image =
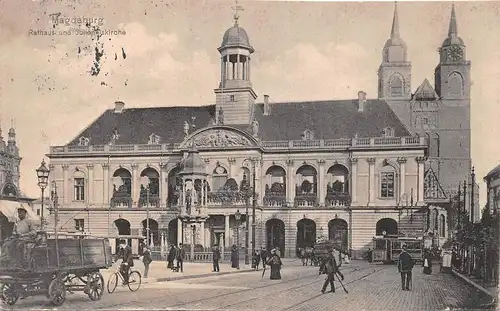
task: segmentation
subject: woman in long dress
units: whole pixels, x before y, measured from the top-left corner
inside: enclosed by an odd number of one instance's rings
[[[231,267],[234,268],[238,268],[239,259],[238,256],[238,250],[236,246],[237,245],[233,245],[231,251]]]
[[[281,279],[281,275],[280,270],[281,270],[282,262],[280,256],[277,254],[276,249],[272,249],[271,252],[271,256],[268,258],[266,263],[271,267],[270,278],[272,280],[279,280]]]
[[[424,250],[423,261],[423,273],[428,275],[432,273],[432,262],[430,254],[427,250],[425,252]]]
[[[167,269],[173,269],[173,264],[175,257],[176,249],[175,251],[175,247],[172,243],[170,246],[169,252],[167,256]]]

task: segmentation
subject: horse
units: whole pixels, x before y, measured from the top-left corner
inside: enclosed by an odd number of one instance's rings
[[[302,261],[303,266],[308,266],[308,261],[309,263],[309,265],[313,266],[314,254],[314,248],[310,247],[306,247],[304,248],[299,248],[299,257]]]

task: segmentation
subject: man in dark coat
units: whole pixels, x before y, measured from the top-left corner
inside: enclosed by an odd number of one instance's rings
[[[183,262],[185,258],[185,253],[182,242],[181,244],[180,242],[179,245],[176,251],[176,258],[177,266],[176,270],[182,272],[183,272]]]
[[[231,251],[231,267],[239,269],[239,253],[238,249],[236,245],[233,245]]]
[[[268,255],[268,253],[266,249],[262,247],[261,251],[260,252],[261,259],[263,264],[263,269],[267,268],[266,267],[266,263]]]
[[[214,246],[213,251],[213,272],[220,272],[219,263],[219,262],[221,255],[219,250],[217,246]]]
[[[339,272],[336,257],[334,253],[333,254],[333,249],[329,249],[328,254],[323,260],[321,265],[320,268],[319,274],[326,274],[327,276],[323,285],[321,292],[324,294],[328,286],[328,284],[330,284],[331,290],[330,292],[335,293],[335,289],[334,280],[335,274]]]
[[[131,249],[129,245],[128,247],[127,241],[123,239],[124,240],[121,240],[119,249],[117,253],[117,259],[122,259],[122,261],[120,265],[120,273],[122,274],[124,281],[124,285],[128,284],[129,278],[129,274],[130,268],[134,266],[132,250]]]
[[[402,245],[402,251],[399,256],[398,263],[398,270],[401,275],[402,288],[403,292],[405,290],[410,290],[410,285],[412,277],[412,271],[414,264],[414,262],[411,256],[406,250],[406,245]]]

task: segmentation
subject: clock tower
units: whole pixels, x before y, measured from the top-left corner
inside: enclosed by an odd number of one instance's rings
[[[439,50],[440,61],[435,70],[435,90],[438,96],[437,105],[438,106],[436,127],[432,134],[437,138],[438,144],[437,165],[442,173],[446,172],[446,176],[438,176],[445,190],[456,190],[459,182],[468,177],[471,167],[470,93],[471,84],[470,77],[471,62],[466,59],[466,48],[463,40],[458,36],[457,23],[454,4],[452,6],[448,35]]]

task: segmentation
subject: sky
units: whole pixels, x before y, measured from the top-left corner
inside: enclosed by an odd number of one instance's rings
[[[40,196],[35,171],[51,146],[64,145],[74,138],[106,109],[113,108],[116,100],[125,101],[125,108],[163,106],[195,106],[215,103],[214,89],[219,84],[220,66],[219,48],[224,31],[233,25],[234,1],[200,0],[105,0],[0,0],[0,119],[4,137],[10,127],[14,124],[22,158],[21,173],[21,190],[33,197]],[[252,59],[252,84],[261,102],[264,94],[270,95],[270,102],[356,98],[358,90],[365,90],[369,99],[377,96],[377,70],[382,58],[382,48],[390,33],[394,2],[323,2],[240,1],[242,8],[239,23],[247,32],[256,51]],[[473,161],[481,188],[481,203],[485,202],[483,177],[500,162],[499,124],[500,108],[500,36],[496,33],[500,26],[499,2],[455,2],[459,36],[466,42],[468,59],[472,62],[471,116]],[[408,56],[412,64],[412,91],[426,78],[433,84],[433,73],[438,61],[438,49],[447,35],[452,2],[422,2],[400,1],[398,5],[400,32],[408,47]],[[90,21],[92,26],[108,32],[99,37],[75,31],[88,28],[78,25]],[[39,35],[43,31],[55,31],[56,35]],[[62,18],[70,19],[68,25],[57,23]],[[102,55],[96,65],[96,47]]]

